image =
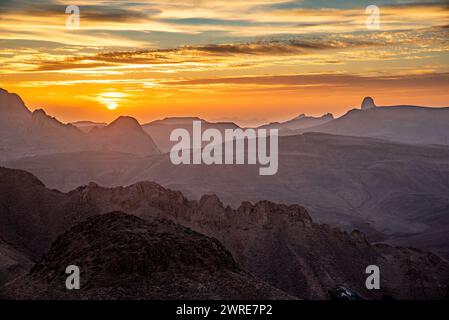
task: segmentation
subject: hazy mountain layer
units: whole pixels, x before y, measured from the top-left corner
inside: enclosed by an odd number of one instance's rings
[[[328,122],[333,120],[334,118],[332,114],[329,113],[320,117],[312,117],[302,114],[295,118],[284,122],[274,122],[264,125],[263,125],[258,128],[267,129],[276,129],[280,130],[280,134],[287,134],[292,130],[296,130],[305,129],[317,126]]]
[[[341,117],[317,126],[296,130],[284,131],[280,134],[293,135],[305,132],[317,132],[342,135],[365,137],[371,137],[406,143],[423,144],[438,144],[449,145],[449,108],[435,108],[412,106],[388,106],[384,107],[376,107],[368,108],[364,110],[354,109]]]
[[[158,154],[159,152],[151,137],[146,134],[135,119],[127,117],[120,117],[112,123],[102,128],[96,128],[87,133],[71,124],[65,124],[48,115],[41,109],[30,112],[20,98],[16,95],[0,88],[0,160],[6,160],[29,156],[42,155],[46,154],[89,150],[104,151],[116,151],[142,155]]]
[[[199,118],[193,117],[178,118],[168,118],[161,120],[157,120],[143,125],[142,127],[154,140],[161,152],[165,153],[170,151],[175,142],[170,141],[170,135],[173,130],[178,129],[186,129],[192,136],[193,128],[193,121],[200,121],[201,123],[202,130],[213,128],[219,130],[224,136],[224,131],[227,129],[236,129],[240,127],[235,124],[230,122],[209,122]]]
[[[108,186],[128,185],[143,180],[155,181],[169,187],[183,191],[190,198],[199,199],[202,194],[215,193],[226,203],[236,207],[243,201],[270,200],[289,204],[300,203],[306,207],[314,219],[348,230],[355,228],[365,231],[371,240],[415,246],[443,254],[449,258],[449,148],[444,146],[424,146],[393,143],[377,139],[336,136],[324,134],[306,134],[298,136],[279,137],[279,172],[273,176],[260,176],[256,165],[215,166],[197,165],[173,166],[167,155],[152,157],[139,157],[115,153],[79,153],[52,155],[24,159],[6,163],[8,167],[20,168],[34,173],[50,187],[67,191],[92,181]]]

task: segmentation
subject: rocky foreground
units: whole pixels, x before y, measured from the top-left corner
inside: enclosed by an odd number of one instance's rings
[[[207,237],[167,220],[154,218],[146,220],[118,212],[92,217],[74,227],[56,239],[49,252],[40,263],[35,265],[29,274],[10,283],[2,290],[8,298],[25,299],[210,299],[292,299],[293,297],[267,284],[239,268],[229,252],[215,239]],[[81,271],[81,283],[80,290],[67,290],[65,286],[66,278],[65,270],[68,265],[77,265]]]
[[[382,244],[370,244],[361,232],[348,233],[313,222],[305,209],[297,205],[285,205],[264,201],[253,204],[245,202],[237,209],[223,206],[215,195],[203,196],[200,201],[190,201],[179,192],[166,189],[155,183],[143,182],[126,187],[104,188],[92,183],[68,193],[47,189],[37,178],[23,171],[0,168],[0,239],[29,260],[38,263],[27,276],[4,285],[2,291],[4,296],[63,297],[66,293],[60,292],[62,266],[85,262],[88,282],[94,287],[86,289],[84,298],[182,298],[284,298],[327,299],[329,290],[339,286],[350,288],[368,299],[380,298],[384,295],[398,299],[449,299],[449,263],[437,255],[410,248],[394,247]],[[373,264],[379,266],[381,271],[381,290],[370,291],[365,288],[365,267]],[[30,292],[23,291],[20,279],[33,284],[36,289]],[[227,286],[223,288],[216,287],[219,278],[226,279]],[[164,275],[156,277],[149,275],[160,270],[171,270]],[[121,211],[139,218],[120,215],[109,215],[113,211]],[[8,275],[9,265],[0,265],[0,272]],[[54,242],[57,236],[74,227]],[[126,286],[126,283],[143,283],[139,285]],[[174,282],[187,284],[180,288]],[[23,265],[21,261],[16,261],[17,268]],[[185,227],[171,224],[168,220]],[[90,218],[99,214],[106,216]],[[157,260],[161,265],[151,264]],[[40,258],[50,250],[46,257]]]

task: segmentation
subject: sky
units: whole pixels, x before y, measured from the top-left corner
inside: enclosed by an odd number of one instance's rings
[[[303,113],[314,116],[330,112],[338,116],[359,105],[364,96],[372,96],[378,105],[406,104],[432,106],[449,106],[449,5],[447,1],[403,0],[352,1],[292,0],[182,0],[148,1],[132,0],[128,2],[105,0],[74,1],[44,0],[0,1],[0,87],[19,94],[31,110],[42,108],[63,122],[86,120],[110,122],[121,114],[136,117],[141,123],[172,116],[198,116],[211,121],[233,121],[241,125],[252,126],[271,121],[282,121]],[[379,8],[378,21],[374,12],[365,10],[370,4]],[[74,4],[79,10],[79,26],[71,8]]]

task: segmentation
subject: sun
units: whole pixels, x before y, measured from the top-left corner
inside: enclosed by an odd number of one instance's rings
[[[115,110],[117,107],[117,103],[113,102],[112,102],[108,104],[107,107],[109,110]]]

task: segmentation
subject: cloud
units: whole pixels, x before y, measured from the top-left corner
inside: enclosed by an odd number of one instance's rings
[[[83,20],[106,21],[120,22],[137,21],[147,19],[153,15],[160,13],[160,11],[156,9],[152,9],[137,3],[133,6],[115,6],[109,3],[95,5],[87,4],[79,5],[80,11],[80,15]],[[66,16],[66,7],[71,3],[60,3],[56,1],[45,1],[25,0],[23,1],[0,1],[0,10],[2,13],[7,15],[18,14],[25,16],[29,16],[36,15],[43,18],[47,17]]]
[[[378,46],[376,42],[355,39],[322,41],[318,39],[314,40],[298,40],[284,40],[262,41],[250,43],[218,44],[191,46],[185,46],[169,49],[159,49],[128,51],[107,52],[95,54],[71,56],[58,60],[52,59],[48,61],[40,61],[34,69],[36,71],[50,71],[80,68],[92,68],[112,66],[145,64],[152,65],[163,65],[193,63],[209,63],[213,61],[226,61],[231,62],[237,60],[227,59],[233,57],[238,59],[238,65],[242,66],[248,58],[248,56],[271,56],[279,58],[283,56],[302,55],[306,55],[315,52],[337,49],[344,49],[348,48]],[[214,58],[220,60],[210,60]],[[336,61],[331,59],[326,61]]]
[[[207,78],[199,79],[171,81],[163,82],[163,84],[168,85],[184,86],[228,84],[241,85],[262,85],[277,86],[281,85],[288,86],[354,86],[367,85],[377,87],[380,85],[395,84],[407,85],[411,83],[415,85],[433,85],[437,83],[441,83],[449,80],[449,73],[413,74],[407,74],[399,76],[366,76],[355,74],[327,74],[308,74],[286,75],[258,76],[236,77]]]

